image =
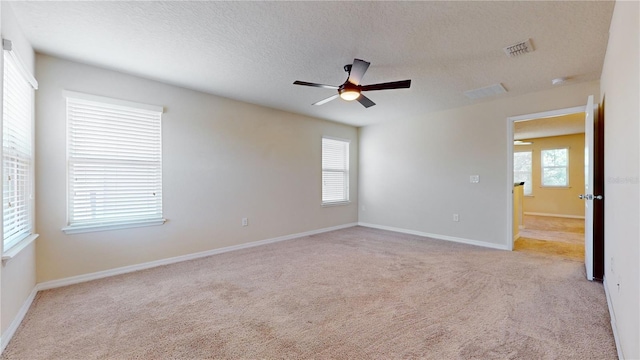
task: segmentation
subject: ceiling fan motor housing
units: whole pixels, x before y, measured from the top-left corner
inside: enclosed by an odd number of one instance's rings
[[[360,86],[358,85],[356,85],[347,80],[344,84],[340,85],[338,89],[339,93],[341,93],[347,91],[353,91],[360,92]]]

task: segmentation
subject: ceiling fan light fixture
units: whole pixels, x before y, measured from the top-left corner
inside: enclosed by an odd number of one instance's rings
[[[352,101],[358,99],[360,96],[360,92],[356,90],[348,89],[344,89],[344,90],[340,92],[340,97],[345,100],[348,101]]]

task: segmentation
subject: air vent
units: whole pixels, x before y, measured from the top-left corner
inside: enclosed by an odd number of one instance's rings
[[[472,90],[465,91],[464,94],[466,96],[470,99],[477,99],[494,96],[500,94],[506,93],[507,91],[501,83],[496,84]]]
[[[503,49],[507,56],[510,57],[514,57],[528,53],[534,51],[530,39],[526,39],[528,40],[524,41],[508,46]]]

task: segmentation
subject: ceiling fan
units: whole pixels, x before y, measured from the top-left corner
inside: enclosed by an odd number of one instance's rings
[[[337,86],[313,83],[301,81],[294,81],[293,85],[299,85],[323,88],[337,90],[338,93],[317,102],[311,105],[322,105],[339,97],[347,101],[358,100],[366,109],[377,104],[362,94],[363,91],[386,90],[394,89],[409,88],[411,84],[411,80],[406,80],[366,85],[360,85],[362,78],[370,65],[369,62],[359,59],[354,59],[353,64],[348,64],[344,66],[344,71],[349,74],[347,79],[342,85]]]

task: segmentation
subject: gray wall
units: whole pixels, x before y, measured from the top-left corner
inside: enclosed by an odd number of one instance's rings
[[[640,359],[640,226],[640,149],[639,142],[640,104],[640,4],[636,2],[619,2],[615,6],[610,29],[610,35],[601,80],[601,91],[604,101],[605,117],[605,281],[611,301],[613,326],[617,330],[623,355],[627,359]]]
[[[37,244],[38,282],[53,280],[292,234],[357,222],[358,141],[356,128],[218,97],[124,74],[38,54],[36,73],[41,85],[37,95],[36,147],[37,213],[39,237]],[[164,216],[169,220],[164,225],[131,229],[67,235],[60,230],[66,225],[66,122],[63,89],[166,107],[163,116],[163,200]],[[321,139],[323,134],[351,140],[351,204],[343,206],[321,207]],[[249,217],[249,227],[241,227],[241,217]]]
[[[599,98],[599,83],[595,81],[560,87],[549,90],[516,97],[509,97],[387,124],[360,128],[360,201],[359,222],[434,235],[441,237],[507,249],[513,234],[507,234],[507,221],[512,218],[507,209],[507,199],[511,199],[508,183],[507,162],[507,128],[507,117],[585,105],[589,94]],[[470,183],[470,175],[480,175],[480,183]],[[459,214],[459,223],[452,220],[454,212]]]

